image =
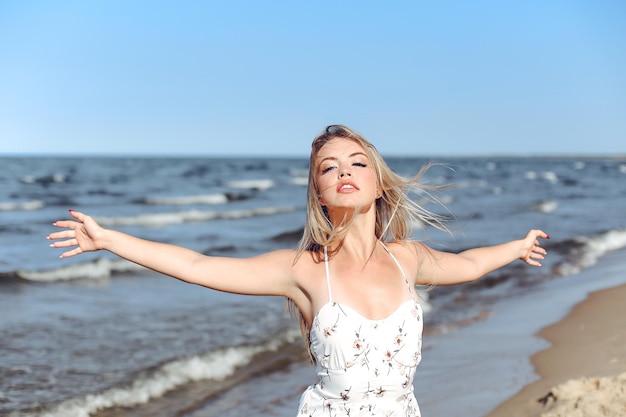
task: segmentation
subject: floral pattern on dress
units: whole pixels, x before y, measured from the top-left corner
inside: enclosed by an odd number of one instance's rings
[[[298,412],[298,417],[376,417],[385,416],[420,417],[419,407],[413,392],[413,380],[416,369],[421,359],[422,335],[422,310],[413,293],[406,277],[395,257],[387,250],[402,273],[411,298],[403,303],[384,320],[370,320],[348,306],[332,301],[330,290],[330,276],[326,276],[329,289],[329,300],[314,317],[309,336],[309,348],[316,361],[317,382],[309,387],[302,395]]]
[[[365,318],[352,309],[335,302],[330,302],[322,308],[313,321],[310,337],[310,348],[317,361],[318,382],[308,388],[300,401],[299,416],[357,417],[362,416],[393,416],[420,417],[419,408],[413,392],[413,378],[421,357],[421,335],[422,329],[421,306],[412,299],[403,303],[387,319],[374,321]]]

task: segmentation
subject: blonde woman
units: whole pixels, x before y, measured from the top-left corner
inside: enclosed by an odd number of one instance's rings
[[[319,379],[304,392],[300,401],[298,415],[365,416],[420,416],[419,408],[413,392],[413,377],[421,356],[422,311],[414,290],[416,285],[449,285],[477,280],[488,273],[519,259],[533,266],[539,266],[546,253],[539,243],[539,238],[550,238],[544,231],[530,230],[524,238],[494,246],[472,249],[456,254],[435,250],[413,239],[409,225],[417,219],[437,227],[443,227],[439,219],[410,200],[407,195],[411,188],[420,188],[417,177],[407,181],[389,169],[373,145],[355,132],[343,126],[333,125],[313,140],[310,164],[306,226],[299,250],[276,251],[246,259],[207,256],[181,247],[144,240],[116,231],[102,228],[88,215],[71,210],[72,219],[54,222],[55,226],[64,229],[48,235],[53,247],[67,249],[60,257],[69,257],[92,251],[105,250],[143,266],[186,282],[217,290],[240,294],[284,296],[298,314]]]

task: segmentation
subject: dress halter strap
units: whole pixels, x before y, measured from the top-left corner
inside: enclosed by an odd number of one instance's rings
[[[395,263],[402,274],[403,277],[407,286],[409,293],[411,296],[411,298],[415,299],[414,291],[411,288],[408,278],[401,265],[397,259],[393,254],[386,246],[382,241],[380,241],[381,245],[390,256]]]
[[[380,243],[381,245],[390,256],[401,272],[404,278],[406,279],[406,275],[404,271],[399,262],[389,249],[384,244],[381,240]]]
[[[328,261],[327,247],[325,245],[324,248],[324,257],[325,269],[327,286],[328,294],[328,302],[332,303],[332,294],[330,282],[330,277]]]

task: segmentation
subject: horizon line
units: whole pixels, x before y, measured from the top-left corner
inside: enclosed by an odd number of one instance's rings
[[[303,154],[299,155],[293,154],[278,154],[274,155],[265,153],[263,154],[198,154],[176,153],[172,154],[162,153],[129,153],[125,154],[113,152],[109,153],[44,153],[28,152],[22,153],[14,152],[4,153],[0,152],[0,158],[114,158],[137,158],[141,159],[158,158],[186,159],[199,158],[222,158],[226,159],[249,158],[273,158],[296,159],[309,158],[309,154]],[[543,153],[457,153],[445,154],[441,153],[425,154],[415,154],[387,153],[381,152],[382,158],[421,158],[425,159],[436,158],[548,158],[552,157],[567,158],[575,158],[579,157],[592,158],[605,158],[626,159],[626,152],[622,153],[609,153],[605,152],[587,153],[553,153],[549,152]]]

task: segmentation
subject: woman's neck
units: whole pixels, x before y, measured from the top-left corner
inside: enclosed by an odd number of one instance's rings
[[[355,216],[347,225],[343,226],[347,228],[346,233],[341,242],[329,248],[331,252],[340,253],[344,256],[355,259],[355,261],[360,261],[364,262],[369,259],[376,248],[377,242],[377,238],[375,234],[375,216],[367,213]]]

